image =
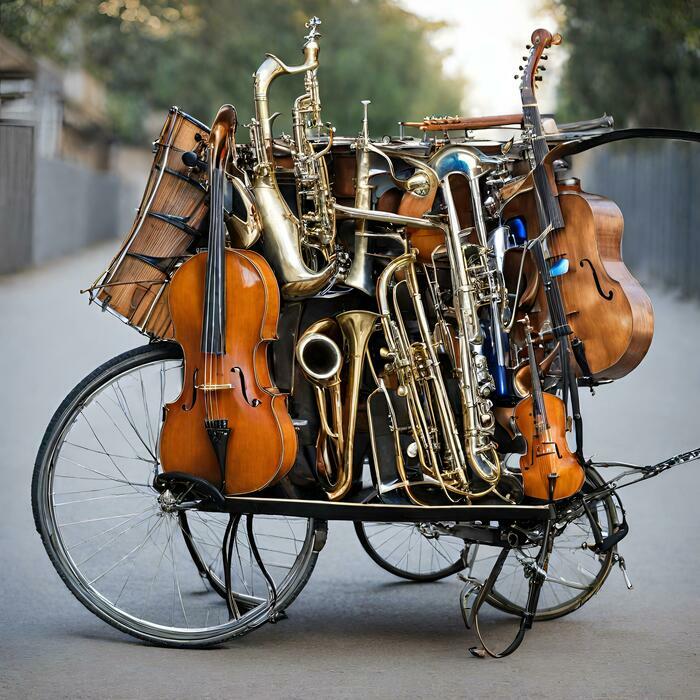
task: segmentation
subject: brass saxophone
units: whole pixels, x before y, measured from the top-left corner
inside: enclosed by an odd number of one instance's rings
[[[268,54],[254,76],[255,116],[251,124],[251,139],[255,160],[252,185],[264,232],[262,240],[265,257],[271,264],[279,280],[282,294],[286,298],[303,298],[317,295],[330,287],[339,273],[335,244],[334,200],[332,196],[324,156],[332,146],[333,130],[328,127],[328,145],[317,153],[307,137],[307,129],[321,128],[319,91],[316,73],[319,50],[317,27],[321,22],[315,16],[306,25],[310,30],[303,48],[305,63],[289,67],[273,54]],[[272,82],[281,75],[294,75],[304,73],[305,92],[295,100],[293,111],[293,140],[290,148],[297,184],[298,215],[293,214],[279,189],[275,173],[273,149],[272,123],[276,115],[270,116],[268,94]],[[302,210],[302,199],[308,200],[311,205],[305,214]],[[312,269],[307,262],[315,259],[322,269]]]

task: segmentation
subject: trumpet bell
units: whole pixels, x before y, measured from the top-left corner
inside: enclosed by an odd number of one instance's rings
[[[330,381],[337,380],[342,366],[342,353],[337,344],[329,337],[317,332],[311,332],[304,335],[297,344],[296,355],[302,369],[309,379],[320,384],[325,384]]]
[[[307,378],[315,387],[321,426],[317,443],[317,458],[323,460],[318,473],[336,473],[336,480],[324,486],[330,500],[340,500],[351,490],[354,478],[354,443],[357,419],[358,401],[365,356],[369,340],[374,330],[379,315],[372,312],[359,310],[340,313],[333,319],[327,318],[317,321],[308,328],[297,343],[296,355],[301,367]],[[340,378],[344,360],[343,353],[337,343],[329,336],[339,330],[342,334],[347,356],[347,369],[343,380],[344,390],[341,395]],[[330,417],[327,409],[326,393],[330,399]],[[336,470],[329,462],[333,461],[337,466]],[[333,448],[334,455],[327,454]]]

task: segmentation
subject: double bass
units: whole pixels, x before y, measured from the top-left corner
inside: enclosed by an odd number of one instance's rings
[[[521,311],[527,311],[536,329],[542,332],[549,317],[554,337],[571,336],[570,344],[579,368],[578,374],[594,381],[619,379],[632,371],[646,355],[653,337],[654,321],[651,301],[641,286],[623,263],[621,249],[624,220],[616,204],[604,197],[584,192],[575,177],[555,184],[534,90],[539,62],[545,49],[560,42],[561,38],[541,28],[533,32],[531,51],[520,86],[525,124],[533,130],[533,151],[535,166],[532,180],[534,187],[522,192],[509,202],[504,211],[505,217],[522,216],[529,232],[541,232],[548,223],[553,227],[546,239],[547,254],[536,261],[544,281],[533,305]],[[555,268],[561,273],[554,278],[549,271]],[[534,250],[536,259],[542,248],[538,246]]]
[[[184,375],[181,395],[173,402],[166,405],[160,443],[160,458],[164,472],[182,472],[208,480],[228,495],[253,493],[275,483],[285,476],[294,463],[297,446],[296,433],[287,409],[287,396],[279,392],[273,382],[267,362],[267,345],[275,339],[280,305],[279,287],[271,268],[263,257],[252,251],[226,248],[223,214],[223,200],[225,168],[234,151],[234,137],[237,121],[234,106],[224,105],[219,111],[212,127],[208,148],[210,204],[209,250],[196,254],[181,265],[172,278],[169,299],[175,339],[182,347],[184,358]]]

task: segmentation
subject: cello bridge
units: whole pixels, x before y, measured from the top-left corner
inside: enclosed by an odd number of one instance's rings
[[[196,385],[196,389],[204,391],[216,391],[229,389],[233,389],[233,384],[202,384],[200,385]]]

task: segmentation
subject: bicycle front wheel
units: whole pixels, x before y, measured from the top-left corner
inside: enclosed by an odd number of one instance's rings
[[[158,448],[163,405],[179,395],[182,384],[183,363],[180,347],[172,343],[156,343],[124,353],[106,363],[86,378],[66,398],[50,422],[36,460],[32,489],[35,522],[52,563],[70,590],[88,609],[119,630],[156,644],[186,647],[210,646],[251,631],[288,607],[307,581],[317,559],[318,536],[325,524],[306,518],[259,516],[244,518],[236,531],[231,561],[232,613],[221,595],[225,576],[222,554],[222,540],[229,518],[227,513],[177,510],[171,494],[161,494],[152,485],[159,471]],[[251,546],[251,532],[266,570],[262,572]],[[274,584],[274,597],[266,571]]]

